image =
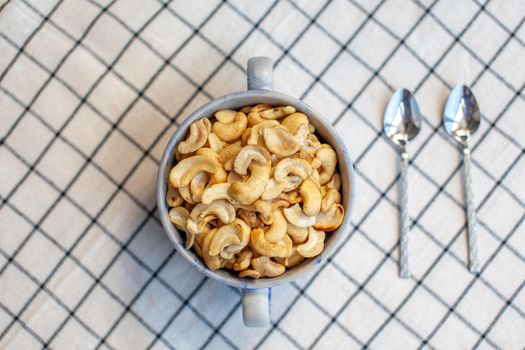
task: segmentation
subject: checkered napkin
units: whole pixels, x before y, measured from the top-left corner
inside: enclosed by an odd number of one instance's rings
[[[1,5],[0,22],[0,349],[52,348],[57,349],[251,349],[351,349],[365,347],[380,349],[453,349],[480,348],[522,349],[525,345],[525,126],[524,121],[525,1],[447,0],[221,1],[101,0],[11,0]],[[252,330],[242,325],[240,291],[203,277],[177,254],[161,228],[155,205],[155,179],[159,160],[168,138],[191,111],[218,96],[245,89],[246,59],[259,54],[275,58],[275,89],[304,100],[323,114],[341,134],[355,163],[357,195],[350,236],[318,273],[272,290],[272,327]],[[479,222],[481,273],[477,277],[467,271],[466,231],[460,153],[441,128],[442,108],[451,88],[462,82],[472,87],[482,109],[482,123],[472,142],[474,192]],[[413,90],[425,118],[420,135],[408,145],[412,263],[414,278],[407,280],[398,279],[398,153],[381,134],[383,109],[393,91],[401,86]]]

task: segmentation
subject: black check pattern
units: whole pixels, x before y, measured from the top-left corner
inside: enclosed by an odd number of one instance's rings
[[[525,190],[522,179],[525,174],[523,116],[525,75],[520,64],[525,57],[525,8],[520,1],[327,0],[312,2],[287,0],[191,2],[187,1],[69,0],[46,2],[19,0],[0,6],[0,159],[2,163],[0,193],[0,348],[79,348],[140,349],[353,348],[522,348],[525,344]],[[276,89],[299,97],[321,111],[342,135],[355,163],[358,191],[350,237],[317,274],[273,290],[272,325],[269,329],[247,329],[242,326],[240,292],[195,273],[174,251],[158,223],[154,195],[156,169],[166,141],[186,114],[205,102],[244,87],[246,59],[256,54],[275,58]],[[422,133],[409,147],[414,277],[408,282],[397,278],[397,222],[398,208],[396,152],[381,134],[382,110],[391,93],[402,85],[414,91],[425,117]],[[459,82],[471,85],[481,103],[484,121],[472,144],[474,177],[483,266],[480,275],[469,275],[466,266],[466,233],[459,152],[441,129],[441,108],[450,89]]]

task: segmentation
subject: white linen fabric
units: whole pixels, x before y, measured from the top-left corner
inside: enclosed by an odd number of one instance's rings
[[[525,128],[524,119],[525,5],[524,1],[440,0],[229,1],[91,0],[11,0],[0,7],[0,348],[15,349],[51,348],[56,349],[252,349],[350,349],[366,347],[376,349],[452,349],[481,348],[522,349],[525,344]],[[320,111],[340,132],[355,164],[357,194],[350,237],[317,274],[272,290],[272,327],[252,330],[242,325],[240,291],[203,277],[177,254],[159,224],[155,202],[157,165],[169,136],[193,109],[219,96],[245,89],[247,58],[262,55],[275,59],[275,90],[296,96]],[[408,147],[412,262],[413,278],[404,281],[398,277],[398,154],[381,132],[384,106],[394,90],[402,86],[412,90],[425,117],[420,134]],[[450,89],[461,82],[472,87],[482,109],[482,125],[472,139],[473,179],[479,227],[481,273],[477,276],[468,273],[465,217],[460,150],[442,129],[442,110]]]

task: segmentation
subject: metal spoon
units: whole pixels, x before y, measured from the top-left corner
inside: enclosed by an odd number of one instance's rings
[[[411,275],[409,261],[409,244],[408,239],[409,227],[408,204],[408,185],[407,181],[408,157],[405,147],[408,141],[414,138],[419,132],[421,125],[421,117],[417,102],[409,90],[405,89],[398,89],[391,98],[386,108],[384,115],[384,132],[400,151],[401,159],[401,173],[400,178],[401,182],[400,225],[400,278],[409,278]]]
[[[453,89],[448,98],[444,111],[444,127],[448,134],[449,134],[462,145],[463,153],[464,177],[465,195],[467,215],[469,259],[469,269],[471,273],[480,273],[480,264],[478,250],[475,207],[474,206],[470,166],[471,158],[468,142],[471,135],[478,129],[480,122],[480,112],[478,104],[471,90],[466,85],[458,85]]]

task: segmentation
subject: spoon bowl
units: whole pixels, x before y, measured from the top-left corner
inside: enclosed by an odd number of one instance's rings
[[[447,133],[459,142],[466,143],[472,134],[474,134],[479,127],[480,123],[480,110],[476,99],[469,87],[462,85],[457,85],[452,91],[446,103],[444,111],[444,127]]]
[[[397,90],[392,96],[386,108],[384,115],[384,132],[393,143],[398,146],[404,147],[408,141],[412,139],[418,134],[421,127],[421,116],[417,102],[409,90],[403,88]]]

